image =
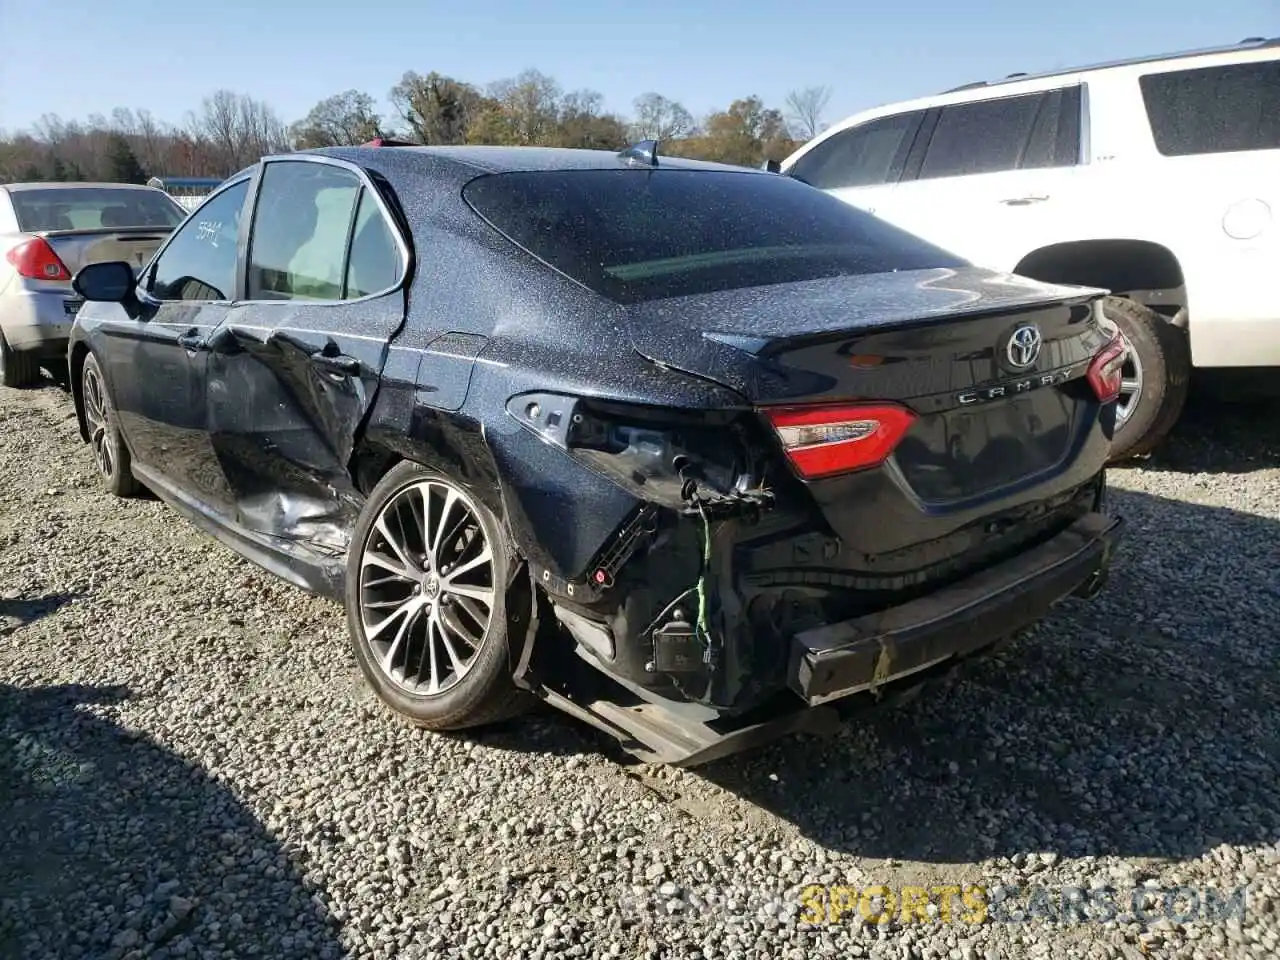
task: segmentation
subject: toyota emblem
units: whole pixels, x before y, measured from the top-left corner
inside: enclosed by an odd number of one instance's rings
[[[1038,357],[1042,346],[1042,336],[1037,327],[1029,325],[1016,328],[1010,337],[1006,347],[1006,354],[1009,364],[1016,368],[1025,368],[1034,364]]]

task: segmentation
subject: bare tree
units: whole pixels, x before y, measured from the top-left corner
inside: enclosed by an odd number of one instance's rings
[[[659,140],[670,140],[690,135],[695,125],[692,116],[684,106],[655,92],[650,92],[637,97],[633,104],[635,115],[631,130],[632,137],[636,140],[654,139]]]
[[[379,136],[381,132],[381,119],[374,107],[373,98],[368,94],[353,88],[322,100],[313,107],[306,117],[292,126],[291,132],[295,145],[300,149],[338,145],[343,146],[360,144]]]
[[[509,122],[517,143],[526,144],[543,143],[554,134],[559,117],[561,90],[556,80],[535,69],[527,69],[515,77],[491,84],[490,95],[498,103]]]
[[[287,129],[269,105],[250,96],[223,89],[203,99],[200,111],[189,116],[188,123],[190,133],[197,142],[206,140],[212,147],[225,175],[259,159],[263,155],[288,149]]]
[[[163,173],[168,160],[168,148],[173,138],[162,124],[155,119],[148,109],[139,109],[136,115],[136,131],[137,143],[136,150],[143,165],[150,171]]]
[[[817,136],[825,127],[823,115],[832,95],[831,88],[824,86],[819,86],[790,91],[785,101],[788,117],[794,122],[796,133],[807,139]]]

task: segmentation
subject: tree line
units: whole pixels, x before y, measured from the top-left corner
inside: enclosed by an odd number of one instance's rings
[[[381,115],[371,94],[352,89],[324,98],[296,123],[285,123],[265,100],[224,88],[207,97],[177,125],[160,121],[147,109],[116,108],[109,116],[94,113],[82,121],[46,114],[29,130],[0,135],[0,182],[39,180],[87,180],[143,182],[150,176],[225,177],[267,154],[318,147],[359,144],[380,136],[427,144],[498,144],[617,149],[641,139],[661,139],[664,153],[749,166],[781,159],[824,128],[824,114],[832,93],[826,86],[793,90],[780,108],[766,106],[759,96],[747,96],[697,119],[680,102],[652,91],[635,98],[629,118],[604,109],[602,95],[592,90],[564,91],[553,77],[530,68],[516,76],[481,87],[437,73],[406,72],[388,94],[393,113]]]

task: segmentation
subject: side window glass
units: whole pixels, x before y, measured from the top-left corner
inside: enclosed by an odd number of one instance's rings
[[[1079,139],[1080,87],[1052,91],[1043,99],[1020,168],[1027,169],[1071,166],[1078,163],[1080,146]]]
[[[150,294],[159,300],[213,301],[234,299],[240,220],[250,181],[246,180],[228,188],[203,205],[178,230],[152,268]]]
[[[331,165],[299,161],[276,161],[265,165],[250,238],[248,272],[248,298],[252,300],[341,299],[349,231],[362,182],[351,172]]]
[[[346,277],[346,299],[353,299],[385,291],[401,280],[402,258],[391,228],[370,191],[366,188],[361,194],[357,211]]]
[[[969,175],[1017,169],[1029,139],[1041,102],[1047,98],[1047,93],[959,104],[943,108],[919,174],[919,179]]]
[[[835,135],[801,157],[791,170],[792,175],[809,185],[822,189],[874,185],[896,182],[923,112],[914,112],[877,119]]]
[[[1141,77],[1139,83],[1157,149],[1164,156],[1177,156],[1280,149],[1280,59],[1150,74]]]

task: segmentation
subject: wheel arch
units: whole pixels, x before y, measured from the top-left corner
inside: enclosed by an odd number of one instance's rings
[[[479,423],[461,414],[430,408],[419,408],[410,429],[399,429],[396,425],[376,420],[358,437],[349,466],[351,484],[366,498],[379,481],[399,462],[411,461],[461,483],[502,522],[506,523],[506,512],[499,483],[496,463]]]
[[[1115,238],[1101,238],[1069,241],[1044,246],[1027,253],[1015,266],[1013,272],[1046,282],[1081,284],[1106,288],[1114,294],[1142,303],[1168,319],[1180,324],[1185,320],[1187,303],[1185,277],[1179,259],[1168,247],[1150,240]]]

